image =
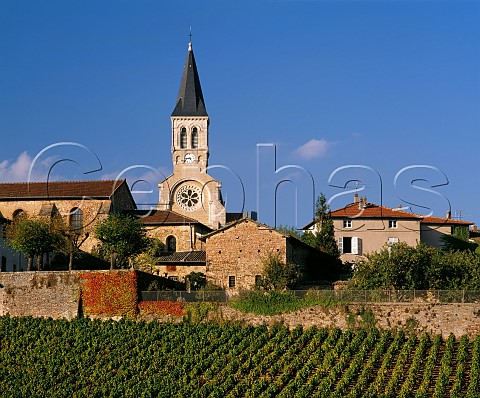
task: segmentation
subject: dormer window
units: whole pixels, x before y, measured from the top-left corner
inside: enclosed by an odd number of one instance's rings
[[[182,148],[182,149],[187,147],[187,134],[186,129],[184,126],[181,130],[180,139],[180,148]]]
[[[196,127],[194,127],[192,131],[191,140],[191,148],[195,149],[196,148],[198,147],[198,131]]]

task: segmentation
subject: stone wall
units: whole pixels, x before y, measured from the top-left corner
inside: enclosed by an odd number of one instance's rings
[[[158,275],[167,278],[174,277],[179,278],[176,280],[183,282],[185,281],[185,277],[191,273],[194,272],[205,274],[206,272],[206,266],[202,264],[190,264],[186,265],[180,264],[174,264],[170,265],[159,265],[155,266],[155,271],[156,269]]]
[[[45,272],[30,272],[0,273],[0,315],[10,314],[12,316],[25,316],[62,318],[72,319],[78,315],[80,291],[79,272]]]
[[[335,307],[310,307],[291,313],[272,316],[263,316],[243,313],[226,306],[221,306],[221,315],[224,320],[244,322],[255,325],[281,323],[292,328],[300,324],[306,328],[313,326],[320,328],[330,328],[337,327],[344,330],[350,327],[363,326],[374,326],[384,329],[401,329],[418,332],[427,332],[431,334],[441,334],[446,339],[451,333],[458,337],[466,334],[471,338],[480,335],[480,303],[431,304],[427,303],[384,303],[380,304],[356,304],[342,305]]]
[[[176,237],[176,251],[206,250],[204,242],[198,239],[199,228],[195,225],[183,224],[178,225],[170,225],[148,226],[146,228],[148,236],[159,239],[162,243],[166,244],[167,237],[172,236]],[[206,231],[200,231],[204,233]]]
[[[255,276],[263,273],[262,260],[266,258],[269,253],[281,253],[282,261],[286,261],[286,239],[283,235],[272,229],[250,220],[244,220],[209,237],[206,245],[207,267],[207,280],[225,288],[229,289],[229,276],[235,276],[235,289],[243,290],[252,288],[255,283]]]

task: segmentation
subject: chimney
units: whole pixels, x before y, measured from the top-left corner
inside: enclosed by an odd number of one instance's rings
[[[451,219],[451,211],[450,210],[446,212],[446,217],[447,219]]]
[[[358,193],[355,193],[354,196],[354,202],[355,204],[359,202],[359,198]]]
[[[475,231],[476,233],[477,229],[477,226],[474,224],[472,227],[472,231]]]
[[[362,210],[366,208],[366,196],[364,197],[360,197],[358,203],[358,207],[361,211]]]

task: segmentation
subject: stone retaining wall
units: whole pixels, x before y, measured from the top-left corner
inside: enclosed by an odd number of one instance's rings
[[[80,284],[78,276],[79,272],[53,272],[43,271],[41,272],[22,272],[0,273],[0,315],[23,316],[62,318],[71,319],[77,317],[79,308]]]
[[[466,334],[470,337],[480,336],[480,303],[460,304],[396,303],[373,304],[356,304],[342,305],[335,307],[310,307],[295,312],[273,316],[262,316],[242,313],[227,306],[221,306],[221,315],[224,320],[245,322],[254,325],[282,323],[290,327],[301,325],[306,328],[311,326],[332,328],[337,327],[344,330],[350,327],[363,326],[369,327],[374,326],[384,329],[402,329],[419,332],[427,332],[433,334],[441,334],[445,338],[452,334],[457,337]]]

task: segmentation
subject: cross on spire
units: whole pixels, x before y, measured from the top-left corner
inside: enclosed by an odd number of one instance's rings
[[[191,51],[192,51],[192,29],[190,25],[189,41],[189,46],[188,50]]]

